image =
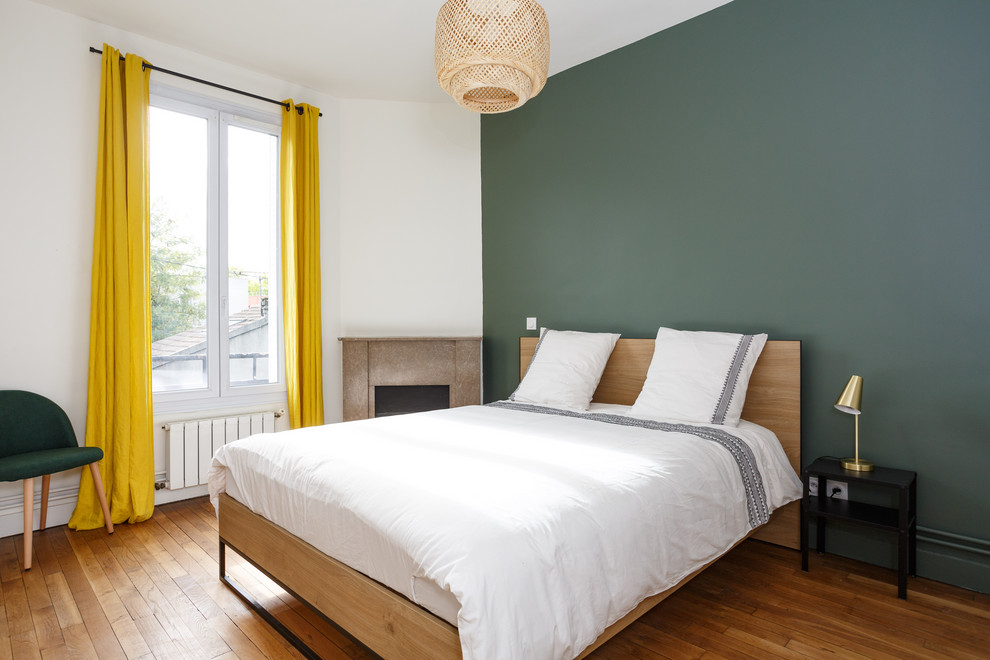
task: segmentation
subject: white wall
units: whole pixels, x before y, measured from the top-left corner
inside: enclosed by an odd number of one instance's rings
[[[415,336],[448,335],[481,336],[482,330],[480,119],[452,102],[445,104],[392,103],[368,101],[342,101],[340,238],[341,242],[341,330],[344,336]]]
[[[476,257],[467,278],[476,300],[461,295],[438,314],[427,308],[418,318],[414,310],[404,305],[401,316],[412,330],[388,325],[402,335],[424,327],[438,333],[481,332],[480,201],[480,126],[476,117],[429,104],[347,102],[347,118],[339,99],[23,0],[4,0],[0,5],[0,83],[5,93],[0,108],[0,247],[0,389],[28,389],[48,396],[64,407],[81,441],[85,426],[90,291],[100,57],[87,51],[106,42],[125,52],[134,52],[162,66],[277,99],[290,97],[319,106],[324,114],[320,127],[325,406],[327,422],[341,419],[340,355],[342,275],[356,270],[349,264],[375,261],[374,242],[348,245],[341,229],[342,184],[359,191],[409,189],[409,179],[431,179],[416,187],[430,195],[438,192],[445,167],[454,179],[463,178],[462,168],[473,172],[473,193],[465,192],[459,201],[474,215],[454,240],[463,242],[459,249]],[[419,157],[431,172],[371,167],[357,136],[378,134],[374,121],[388,122],[381,132],[394,135],[394,148],[386,151],[405,162]],[[75,503],[78,470],[53,477],[49,525],[66,523]],[[422,223],[428,202],[424,196],[413,213],[399,204],[385,207],[389,217],[375,216],[379,228],[420,224],[424,232],[442,232],[438,240],[452,242],[442,223]],[[21,532],[22,512],[20,484],[0,483],[0,537]],[[268,110],[275,106],[153,73],[152,80]],[[406,257],[403,279],[434,282],[433,256],[420,264]],[[161,422],[183,417],[169,414],[155,423],[156,472],[163,475],[165,448]],[[468,144],[454,148],[437,123],[451,121],[450,134],[474,133]],[[377,329],[358,305],[350,315],[362,328]],[[361,221],[356,198],[349,194],[348,226]],[[402,135],[402,131],[428,131],[427,137]],[[375,287],[365,284],[361,294],[375,295]],[[159,502],[175,496],[160,490]],[[348,254],[348,268],[342,266],[341,253]],[[375,193],[370,201],[383,208]],[[395,298],[378,296],[389,305]]]

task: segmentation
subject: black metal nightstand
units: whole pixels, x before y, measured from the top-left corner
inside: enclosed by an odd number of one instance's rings
[[[898,597],[905,600],[907,593],[907,575],[916,575],[916,472],[879,467],[867,472],[842,469],[839,460],[819,458],[804,469],[802,474],[803,490],[801,513],[801,533],[802,571],[808,571],[808,529],[809,515],[817,519],[817,552],[825,553],[825,524],[827,519],[843,520],[898,532]],[[857,483],[898,490],[898,506],[893,508],[849,500],[838,500],[827,496],[826,479]],[[818,496],[810,496],[809,491],[809,478],[813,476],[818,476]]]

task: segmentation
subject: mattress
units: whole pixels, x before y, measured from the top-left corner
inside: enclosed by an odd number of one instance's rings
[[[737,428],[648,424],[629,419],[625,407],[596,408],[584,414],[532,406],[505,405],[467,407],[324,426],[246,438],[218,450],[209,477],[211,499],[223,492],[329,555],[388,586],[458,627],[464,658],[573,658],[642,600],[670,587],[747,535],[754,524],[754,510],[770,511],[800,496],[800,483],[772,432],[745,422]],[[745,469],[735,454],[748,454],[751,466]]]

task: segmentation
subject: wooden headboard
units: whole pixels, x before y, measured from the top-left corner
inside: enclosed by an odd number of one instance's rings
[[[767,342],[751,377],[741,418],[768,428],[776,434],[795,471],[800,474],[801,464],[801,341],[772,340]],[[594,402],[632,405],[642,389],[654,350],[655,339],[619,339],[610,357],[593,398]],[[799,548],[799,502],[793,502],[774,513],[769,523],[754,534],[755,538],[794,548]],[[525,374],[538,341],[538,337],[520,337],[520,378]]]

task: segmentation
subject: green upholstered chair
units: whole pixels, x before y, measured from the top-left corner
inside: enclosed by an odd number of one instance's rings
[[[0,390],[0,481],[24,481],[24,569],[31,569],[32,553],[34,491],[34,477],[42,476],[42,492],[39,530],[44,530],[46,526],[49,487],[51,474],[85,465],[89,465],[103,512],[107,531],[114,533],[98,464],[103,457],[103,450],[97,447],[79,447],[72,427],[65,413],[57,404],[38,394],[17,390]]]

